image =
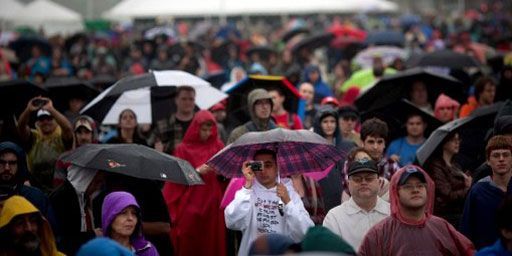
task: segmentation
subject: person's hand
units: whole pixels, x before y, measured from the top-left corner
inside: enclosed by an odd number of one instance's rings
[[[210,171],[215,170],[209,166],[205,164],[204,164],[202,165],[198,168],[197,167],[196,171],[201,174],[205,174],[209,172]]]
[[[251,161],[245,161],[242,166],[242,172],[245,178],[245,183],[244,187],[249,190],[252,186],[254,181],[255,175],[248,164]]]
[[[52,113],[51,111],[55,110],[54,109],[53,103],[51,99],[46,97],[41,97],[41,99],[46,100],[46,104],[41,107],[41,109],[43,109],[48,111],[51,113]]]
[[[400,156],[395,154],[394,154],[389,157],[389,158],[395,162],[399,162],[400,158]]]
[[[464,173],[465,183],[466,188],[467,188],[471,187],[472,183],[472,176],[467,173]]]
[[[26,109],[31,112],[34,112],[40,109],[41,107],[42,106],[34,105],[34,101],[43,99],[43,97],[39,96],[32,98],[27,104],[27,105]]]
[[[283,183],[278,183],[276,187],[277,196],[282,200],[285,205],[289,203],[291,200],[288,191],[286,187]]]

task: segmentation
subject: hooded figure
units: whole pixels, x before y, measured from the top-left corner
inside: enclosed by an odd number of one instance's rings
[[[391,215],[373,227],[367,234],[359,249],[359,255],[370,255],[374,256],[383,255],[409,255],[412,251],[416,255],[473,255],[475,251],[472,243],[445,220],[432,215],[435,197],[434,193],[435,189],[434,183],[427,173],[418,166],[411,165],[407,165],[393,175],[390,182],[390,187]],[[416,193],[416,195],[410,197],[411,201],[418,200],[424,189],[426,197],[425,203],[422,207],[425,215],[417,220],[412,220],[406,217],[405,211],[408,211],[402,202],[399,196],[399,189],[410,190],[409,194]],[[411,185],[407,182],[412,178],[416,178],[421,182],[415,185]],[[407,188],[404,186],[410,186],[412,189]]]
[[[228,139],[227,145],[233,142],[245,133],[255,131],[265,131],[270,130],[276,128],[276,124],[271,120],[271,112],[273,107],[273,103],[272,98],[269,94],[265,89],[255,89],[249,93],[248,98],[248,109],[250,113],[251,121],[237,127],[232,131]],[[268,114],[268,117],[258,117],[258,116],[255,110],[256,104],[259,101],[270,101],[270,106]]]
[[[313,84],[315,93],[314,102],[319,104],[321,100],[326,97],[330,96],[334,96],[333,92],[330,86],[322,80],[321,73],[319,67],[314,65],[310,65],[312,66],[309,66],[304,69],[303,78],[303,82],[308,82],[312,84]]]
[[[23,197],[19,196],[13,196],[6,201],[0,213],[0,240],[2,241],[0,247],[0,255],[22,255],[22,253],[17,250],[16,244],[20,242],[19,240],[26,240],[28,236],[25,234],[20,238],[15,236],[10,229],[15,225],[16,219],[24,215],[35,215],[37,219],[37,227],[31,227],[30,230],[38,232],[32,240],[38,240],[39,244],[38,246],[39,252],[34,255],[51,256],[64,255],[57,250],[54,236],[49,224],[47,221],[36,208],[36,207]]]
[[[116,219],[126,208],[131,206],[135,207],[136,213],[137,213],[134,230],[130,237],[130,244],[135,255],[142,256],[157,256],[159,255],[155,247],[149,242],[145,240],[142,234],[142,223],[140,215],[140,208],[134,197],[130,193],[124,192],[113,192],[106,196],[103,202],[101,220],[102,218],[102,230],[104,235],[112,238],[112,227],[113,223]]]
[[[331,209],[341,204],[342,188],[341,186],[343,177],[342,170],[345,159],[343,158],[333,167],[327,176],[318,182],[321,188],[325,206],[325,212],[327,212]],[[345,155],[352,148],[356,146],[353,142],[348,142],[343,140],[340,132],[337,111],[329,106],[323,106],[318,110],[313,127],[314,132],[324,137],[327,137],[321,126],[323,120],[328,117],[332,117],[335,125],[332,144],[336,146],[340,153]]]
[[[223,211],[219,207],[223,195],[223,191],[221,183],[214,172],[207,172],[201,176],[205,184],[200,186],[187,186],[167,182],[162,190],[171,218],[171,236],[175,250],[175,255],[225,255],[225,227]],[[196,169],[203,164],[211,157],[224,147],[218,136],[216,122],[213,115],[209,111],[203,110],[196,113],[182,141],[175,150],[174,155],[190,162]],[[196,239],[199,237],[208,237],[208,239]]]
[[[25,152],[20,146],[12,142],[7,141],[0,143],[0,157],[5,153],[11,153],[15,154],[17,159],[16,172],[10,180],[6,180],[0,179],[0,193],[7,196],[14,195],[19,195],[24,197],[38,209],[50,222],[53,228],[56,228],[55,221],[55,217],[50,202],[45,194],[40,190],[32,186],[28,186],[24,185],[24,182],[29,179],[29,174]]]
[[[460,103],[446,95],[442,93],[438,96],[438,97],[435,103],[434,116],[438,119],[444,123],[455,119],[456,115],[457,112],[460,106]]]

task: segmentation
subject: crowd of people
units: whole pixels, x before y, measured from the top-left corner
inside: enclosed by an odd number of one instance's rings
[[[96,78],[108,76],[110,85],[122,77],[143,74],[151,70],[181,70],[206,78],[221,73],[225,79],[214,86],[227,92],[248,76],[279,75],[293,86],[253,86],[243,101],[248,122],[232,123],[229,98],[206,110],[197,110],[197,89],[186,85],[178,87],[167,102],[176,111],[149,124],[140,124],[133,109],[125,109],[119,114],[117,126],[108,128],[98,120],[78,112],[88,101],[80,97],[69,98],[69,107],[56,106],[54,97],[40,96],[19,103],[26,107],[19,113],[1,114],[0,130],[0,255],[278,255],[322,252],[349,255],[512,255],[512,54],[512,22],[508,2],[490,1],[462,19],[444,19],[428,15],[414,22],[394,17],[371,17],[294,19],[286,24],[263,21],[250,25],[242,21],[232,25],[220,26],[205,22],[177,23],[176,34],[161,34],[151,37],[135,30],[114,31],[108,36],[82,34],[66,39],[59,37],[47,39],[52,51],[37,43],[15,64],[0,53],[0,80],[25,79],[43,87],[48,78],[73,77],[90,81],[100,90],[106,89]],[[427,69],[460,82],[464,87],[463,98],[450,97],[448,88],[432,96],[429,80],[419,76],[409,83],[405,98],[413,112],[400,109],[395,113],[406,117],[397,125],[379,110],[356,107],[355,100],[383,79],[408,71],[414,64],[398,57],[389,62],[380,54],[371,55],[371,66],[366,69],[351,60],[367,46],[358,37],[340,36],[319,48],[298,47],[311,31],[348,31],[367,34],[379,29],[399,31],[405,37],[401,46],[411,57],[431,52],[450,50],[472,57],[480,65],[457,69],[442,67]],[[305,173],[281,177],[278,151],[259,149],[240,167],[240,178],[224,177],[206,163],[216,154],[248,132],[264,132],[278,128],[310,131],[321,137],[344,157],[319,177]],[[205,184],[192,186],[138,178],[74,165],[61,159],[83,145],[99,143],[143,145],[188,161],[200,175]],[[417,156],[442,124],[445,134],[424,161]],[[295,90],[304,104],[304,114],[288,108],[286,90]],[[474,133],[475,127],[447,128],[480,116],[492,117]],[[335,43],[338,38],[348,38],[347,42]],[[484,43],[488,50],[480,51]]]

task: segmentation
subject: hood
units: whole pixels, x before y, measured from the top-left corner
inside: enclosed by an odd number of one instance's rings
[[[341,134],[339,130],[338,115],[337,110],[329,106],[322,106],[317,110],[313,124],[313,131],[323,137],[325,137],[325,135],[322,130],[321,127],[321,121],[325,118],[329,116],[333,116],[335,118],[336,122],[336,128],[334,134],[335,139],[336,137],[336,145],[338,145],[338,140],[341,140]]]
[[[141,222],[140,211],[140,207],[137,202],[133,195],[127,192],[120,191],[116,192],[113,192],[107,195],[103,201],[102,210],[102,230],[105,236],[110,236],[110,227],[116,216],[122,212],[125,208],[131,206],[135,206],[139,214],[137,223],[136,228],[132,237],[132,242],[142,238]]]
[[[205,163],[207,160],[225,146],[218,136],[218,128],[214,116],[208,111],[204,110],[196,113],[189,127],[186,132],[183,140],[176,148],[173,155],[188,161],[196,168]],[[203,142],[200,138],[200,129],[202,124],[209,121],[213,123],[212,130],[209,138]]]
[[[48,222],[41,214],[36,207],[23,197],[15,195],[5,201],[2,211],[0,213],[0,229],[2,232],[14,218],[20,215],[36,213],[40,216],[42,226],[40,231],[39,236],[41,240],[41,244],[40,248],[42,256],[59,255],[59,253],[57,250],[53,233]]]
[[[193,119],[183,138],[183,143],[192,144],[196,144],[211,143],[215,142],[218,138],[218,131],[216,122],[215,118],[212,113],[206,110],[201,110],[195,114]],[[210,137],[208,138],[206,142],[202,142],[200,137],[200,133],[201,125],[209,121],[212,123],[212,129]]]
[[[506,115],[504,116],[498,117],[495,122],[493,133],[495,135],[501,135],[508,134],[512,133],[512,115]]]
[[[438,96],[438,97],[436,101],[435,106],[434,114],[436,118],[439,118],[440,116],[440,108],[444,107],[453,108],[455,111],[453,112],[453,116],[450,118],[453,120],[455,116],[456,109],[457,110],[460,106],[460,105],[457,101],[442,93]]]
[[[311,82],[309,73],[316,70],[319,74],[318,82],[317,80],[314,84],[315,84],[323,81],[322,78],[321,72],[319,67],[315,65],[311,65],[304,68],[303,79],[304,82]]]
[[[419,167],[414,165],[406,165],[394,174],[393,175],[390,181],[390,186],[389,190],[391,209],[391,216],[397,219],[403,223],[411,225],[423,225],[426,221],[431,216],[433,212],[435,193],[435,185],[433,181],[425,171]],[[425,209],[426,217],[422,220],[417,222],[413,222],[404,218],[401,213],[401,207],[399,202],[398,193],[398,183],[401,176],[407,168],[415,168],[421,172],[425,177],[427,184],[427,200]]]
[[[267,90],[259,88],[260,89],[255,89],[250,92],[247,99],[248,105],[248,109],[251,117],[251,121],[259,123],[255,115],[254,110],[254,104],[255,104],[257,100],[261,100],[266,99],[270,100],[271,104],[271,108],[273,108],[273,105],[272,98],[269,94]]]
[[[82,246],[76,255],[79,256],[88,256],[92,255],[99,256],[130,256],[135,255],[131,251],[119,244],[113,240],[103,237],[98,237],[88,242]]]
[[[27,164],[27,160],[25,152],[21,147],[14,143],[9,141],[4,142],[0,143],[0,153],[2,153],[6,151],[14,153],[17,157],[18,161],[18,170],[15,176],[15,183],[18,184],[22,184],[23,182],[29,178],[29,174]]]

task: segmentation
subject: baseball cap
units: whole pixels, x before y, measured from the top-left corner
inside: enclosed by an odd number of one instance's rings
[[[349,165],[348,174],[348,176],[350,176],[357,173],[364,172],[370,172],[378,174],[378,170],[376,162],[372,160],[366,158],[362,158],[364,159],[355,160]]]
[[[220,110],[224,110],[226,109],[224,104],[220,103],[218,103],[216,104],[210,108],[210,111],[214,112]]]
[[[76,131],[81,127],[83,127],[92,132],[93,130],[92,126],[89,121],[88,121],[84,119],[79,119],[75,122],[74,131]]]
[[[336,106],[339,106],[340,105],[338,100],[334,97],[330,96],[323,98],[321,102],[321,105],[332,104]]]
[[[40,119],[46,117],[52,117],[52,116],[49,111],[43,109],[39,109],[41,110],[38,110],[37,115],[37,119]]]
[[[413,166],[408,166],[404,167],[405,171],[402,173],[398,183],[398,186],[401,186],[405,184],[410,177],[416,177],[422,181],[422,182],[426,182],[426,179],[424,175],[417,167]]]

